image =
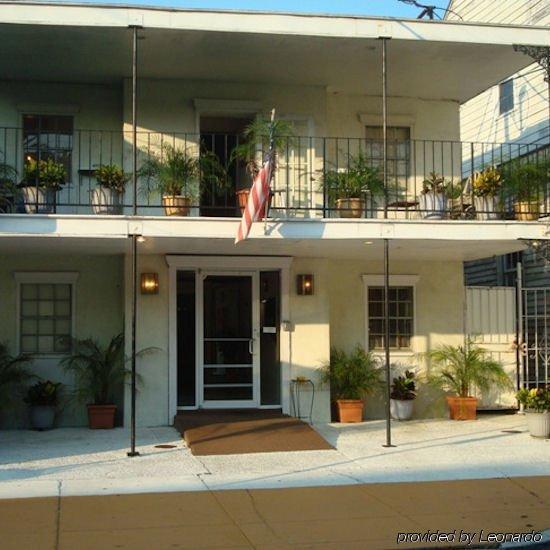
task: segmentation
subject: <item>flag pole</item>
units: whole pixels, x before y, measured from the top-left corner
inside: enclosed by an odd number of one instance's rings
[[[269,135],[269,150],[268,155],[274,154],[274,131],[275,111],[274,107],[271,112],[270,124]],[[270,189],[265,209],[264,210],[264,235],[267,234],[267,220],[269,213],[270,206],[271,200],[271,191]],[[270,172],[270,180],[268,183],[270,184],[274,172]]]

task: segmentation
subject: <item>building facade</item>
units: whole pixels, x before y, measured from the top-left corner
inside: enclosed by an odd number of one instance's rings
[[[546,234],[545,222],[512,219],[482,220],[471,216],[471,197],[460,190],[481,150],[460,138],[460,106],[487,88],[526,67],[530,61],[511,47],[513,43],[546,44],[550,31],[532,27],[338,17],[34,4],[0,4],[0,21],[6,46],[0,55],[0,147],[3,163],[17,173],[15,191],[4,193],[4,212],[0,217],[0,336],[14,353],[31,353],[36,374],[73,386],[59,362],[70,353],[71,338],[91,338],[104,344],[117,334],[124,333],[127,353],[131,353],[133,282],[137,282],[136,349],[155,348],[155,352],[136,359],[142,384],[136,400],[139,425],[170,425],[178,410],[201,408],[277,408],[291,414],[290,382],[301,375],[315,383],[314,422],[330,419],[330,388],[320,385],[318,369],[329,360],[331,346],[351,350],[357,344],[383,357],[385,329],[383,315],[383,243],[390,239],[390,349],[394,372],[409,367],[425,371],[421,353],[442,343],[457,344],[465,340],[463,262],[524,249],[521,239],[536,239]],[[251,184],[232,152],[243,142],[243,129],[272,110],[293,129],[279,141],[270,210],[265,222],[256,222],[247,241],[234,243],[240,216],[238,192]],[[174,215],[143,167],[173,152],[183,159],[216,158],[223,182],[201,164],[189,182],[189,203]],[[359,215],[337,202],[327,181],[347,181],[360,162],[379,171],[383,165],[382,114],[382,41],[388,48],[387,176],[383,190],[363,190]],[[101,200],[96,179],[99,167],[122,168],[129,178],[120,204]],[[433,172],[452,182],[443,205],[437,206],[421,191]],[[48,195],[43,184],[48,176],[32,167],[61,165],[65,183]],[[68,402],[59,422],[68,426],[84,423],[84,405]],[[132,36],[138,26],[136,122],[133,126]],[[441,414],[428,389],[419,397],[418,415]],[[121,388],[118,400],[121,423],[129,420],[129,390]],[[374,397],[366,404],[369,417],[382,415],[382,397]],[[138,236],[137,274],[133,270],[132,241]],[[138,172],[133,186],[134,138]],[[260,157],[265,144],[261,138],[254,143]],[[300,287],[305,275],[313,291]],[[141,279],[153,281],[153,294]],[[22,423],[16,409],[12,421]]]

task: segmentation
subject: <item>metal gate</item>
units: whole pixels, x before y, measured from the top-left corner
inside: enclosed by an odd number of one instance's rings
[[[520,289],[521,301],[520,308],[521,314],[521,324],[520,328],[522,336],[520,342],[521,385],[528,388],[539,387],[550,383],[549,371],[550,355],[550,287],[528,287]]]

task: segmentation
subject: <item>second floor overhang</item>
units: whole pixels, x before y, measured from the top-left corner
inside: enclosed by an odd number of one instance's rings
[[[215,11],[13,2],[3,2],[0,6],[0,28],[4,42],[0,54],[0,66],[3,79],[93,83],[115,83],[132,76],[132,34],[128,27],[139,26],[139,78],[209,80],[311,86],[319,86],[338,92],[380,95],[382,86],[380,37],[390,39],[388,51],[389,93],[397,97],[413,97],[464,102],[531,63],[530,58],[514,50],[512,46],[518,44],[550,45],[550,30],[545,28],[478,24],[458,22],[437,22],[340,16]]]
[[[174,219],[153,217],[107,216],[88,217],[60,215],[0,215],[0,253],[30,253],[43,254],[57,250],[74,254],[114,253],[127,254],[131,235],[141,236],[140,252],[146,254],[272,255],[352,259],[381,259],[383,239],[389,239],[400,260],[453,261],[466,261],[518,251],[526,248],[526,242],[548,239],[548,223],[543,221],[518,224],[504,220],[477,222],[452,220],[294,220],[257,222],[253,224],[249,238],[238,244],[234,243],[239,220],[222,218],[214,219],[196,218]]]

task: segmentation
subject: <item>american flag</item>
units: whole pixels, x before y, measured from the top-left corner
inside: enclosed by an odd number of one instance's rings
[[[270,185],[274,163],[274,151],[272,147],[266,156],[262,167],[255,177],[249,194],[247,204],[240,223],[235,241],[236,244],[247,238],[253,222],[264,218],[269,199],[270,191]]]

